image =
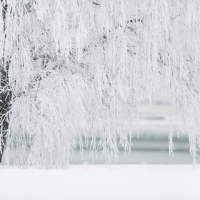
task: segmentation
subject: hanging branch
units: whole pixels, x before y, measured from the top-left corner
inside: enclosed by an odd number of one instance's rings
[[[159,82],[164,80],[172,99],[172,103],[185,124],[189,135],[192,155],[196,157],[196,144],[200,144],[200,116],[196,110],[200,109],[199,96],[200,83],[198,79],[199,75],[199,53],[200,49],[199,36],[199,13],[200,7],[197,0],[188,2],[160,1],[130,1],[114,0],[89,1],[59,0],[31,1],[25,4],[20,1],[9,1],[9,5],[4,4],[5,0],[1,0],[3,7],[2,13],[4,30],[0,42],[4,44],[1,72],[1,160],[5,144],[6,146],[5,157],[7,161],[14,155],[16,164],[24,164],[37,165],[42,167],[63,166],[69,163],[74,148],[79,144],[82,150],[84,145],[83,136],[88,141],[92,138],[90,146],[91,151],[101,148],[107,162],[113,162],[117,157],[117,139],[125,150],[131,151],[131,134],[139,128],[139,120],[137,107],[143,100],[143,94],[148,92],[150,103],[152,97],[158,88]],[[98,137],[100,142],[95,142]],[[172,147],[172,136],[170,141]],[[192,12],[195,7],[196,11]]]

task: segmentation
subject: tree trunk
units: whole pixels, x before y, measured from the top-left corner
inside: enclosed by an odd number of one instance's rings
[[[8,111],[10,110],[11,92],[9,89],[8,78],[8,71],[9,63],[7,63],[6,70],[2,70],[1,68],[1,84],[0,101],[0,129],[1,127],[0,134],[1,145],[0,150],[0,162],[2,161],[2,157],[3,155],[4,149],[6,142],[6,137],[9,124]]]
[[[9,122],[8,111],[10,110],[11,92],[9,86],[8,69],[9,71],[9,62],[5,61],[5,58],[2,58],[2,66],[0,66],[0,78],[1,82],[0,93],[0,144],[0,162],[1,164],[4,150],[6,144],[7,130],[8,132]],[[2,0],[1,1],[2,5],[3,3],[3,8],[2,12],[4,23],[4,31],[5,29],[5,23],[6,17],[7,5],[4,5]]]

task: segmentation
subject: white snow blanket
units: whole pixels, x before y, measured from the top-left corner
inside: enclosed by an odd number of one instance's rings
[[[79,165],[77,166],[71,166],[66,170],[51,170],[29,169],[6,168],[4,167],[0,167],[0,200],[158,200],[200,200],[200,170],[198,169],[193,170],[192,165],[115,165],[108,167],[101,165],[94,166],[88,165]]]

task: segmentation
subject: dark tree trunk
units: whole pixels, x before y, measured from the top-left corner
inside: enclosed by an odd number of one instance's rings
[[[6,143],[7,133],[9,125],[9,119],[8,112],[10,109],[11,96],[11,92],[9,86],[8,69],[9,71],[9,62],[6,61],[4,57],[2,59],[2,64],[0,67],[0,78],[1,82],[0,91],[0,146],[0,162],[2,162],[2,159],[4,150]],[[6,24],[6,20],[7,4],[4,4],[3,0],[1,0],[1,2],[3,6],[2,14],[4,22],[4,30],[5,32]]]
[[[2,158],[6,141],[7,132],[9,124],[8,112],[10,108],[11,92],[9,89],[8,82],[8,70],[1,70],[1,84],[0,101],[0,129],[1,127],[0,134],[1,145],[0,150],[0,162],[2,162]]]

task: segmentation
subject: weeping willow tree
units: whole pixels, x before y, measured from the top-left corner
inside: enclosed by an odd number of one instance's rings
[[[2,14],[0,18],[0,71],[1,75],[0,102],[0,162],[4,156],[4,162],[7,163],[14,158],[14,163],[20,165],[35,165],[44,167],[63,166],[68,164],[73,153],[73,149],[79,146],[82,152],[86,145],[94,156],[100,147],[108,164],[117,159],[118,152],[117,143],[118,139],[125,151],[130,151],[132,133],[139,128],[140,121],[137,108],[143,100],[143,94],[148,93],[150,102],[159,87],[160,82],[164,83],[171,98],[171,103],[183,124],[183,130],[188,134],[190,146],[190,153],[196,163],[197,148],[200,143],[200,60],[200,0],[165,0],[161,1],[153,0],[80,0],[1,0],[0,7]],[[169,136],[169,151],[173,151],[172,132]]]

